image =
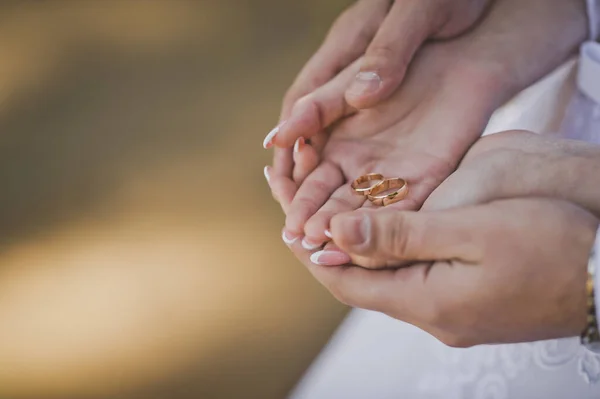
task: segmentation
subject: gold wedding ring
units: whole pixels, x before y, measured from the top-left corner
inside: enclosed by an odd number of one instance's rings
[[[375,185],[367,196],[367,197],[374,205],[381,206],[386,206],[400,201],[406,197],[408,193],[408,189],[406,181],[400,178],[388,178]],[[388,192],[388,191],[393,190],[395,191]]]
[[[366,196],[370,194],[374,188],[381,184],[384,179],[383,175],[376,173],[366,174],[361,176],[352,182],[351,187],[355,193],[361,195]],[[371,183],[368,187],[363,187],[364,183]]]

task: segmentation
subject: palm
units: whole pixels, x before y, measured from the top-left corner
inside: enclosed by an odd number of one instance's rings
[[[345,186],[351,181],[364,173],[375,172],[391,177],[401,177],[409,183],[409,193],[406,199],[393,206],[408,209],[418,209],[428,196],[445,178],[451,174],[468,148],[479,136],[484,127],[492,108],[478,99],[475,92],[466,94],[463,87],[470,77],[465,69],[447,67],[452,64],[450,56],[443,45],[429,45],[415,60],[404,84],[389,100],[374,108],[361,111],[347,118],[337,125],[330,134],[321,154],[321,163],[303,183],[292,203],[286,223],[286,229],[297,234],[304,234],[313,242],[325,242],[324,231],[328,228],[329,220],[336,214],[371,204],[351,194],[351,190]]]
[[[452,173],[459,158],[450,153],[442,155],[437,155],[420,148],[407,137],[402,137],[404,130],[401,122],[388,130],[363,139],[336,137],[332,137],[324,149],[323,154],[323,162],[330,162],[338,168],[343,176],[345,182],[349,182],[366,173],[380,173],[387,177],[401,177],[410,183],[410,189],[409,194],[405,200],[395,205],[408,209],[417,209],[427,197],[446,177]]]

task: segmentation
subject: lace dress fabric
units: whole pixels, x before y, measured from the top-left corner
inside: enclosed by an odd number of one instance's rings
[[[449,348],[419,329],[375,312],[360,310],[354,310],[345,321],[333,339],[310,369],[290,398],[297,399],[439,399],[575,399],[600,398],[600,356],[589,351],[580,345],[578,339],[574,338],[508,345],[484,345],[466,349]]]

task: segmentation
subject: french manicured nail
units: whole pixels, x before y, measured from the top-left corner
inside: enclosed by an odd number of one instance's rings
[[[310,258],[311,262],[317,265],[328,266],[339,266],[347,264],[351,262],[349,255],[338,251],[324,250],[312,254]]]
[[[353,83],[349,89],[349,94],[356,97],[364,95],[368,95],[374,93],[380,89],[382,81],[378,73],[374,72],[359,72],[356,76]]]
[[[285,231],[283,231],[282,234],[282,238],[285,244],[289,245],[288,246],[292,245],[297,241],[299,237],[293,237],[289,235],[290,234]]]
[[[327,230],[324,231],[324,235],[327,237],[332,239],[333,237],[331,231],[327,229]]]
[[[302,149],[305,143],[305,139],[303,137],[299,137],[296,141],[294,145],[294,151],[295,153],[299,153],[301,149]]]
[[[285,123],[285,121],[284,121],[277,126],[268,133],[263,142],[263,146],[265,149],[269,149],[273,145],[273,141],[275,137],[279,132],[281,128]]]
[[[313,243],[304,238],[301,243],[303,248],[309,251],[311,251],[315,250],[319,248],[324,244],[322,243]]]
[[[270,168],[269,166],[265,166],[264,169],[264,175],[268,183],[270,183]]]

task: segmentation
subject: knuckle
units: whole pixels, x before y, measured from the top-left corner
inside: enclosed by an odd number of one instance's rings
[[[404,75],[406,69],[410,62],[409,55],[406,50],[394,47],[394,43],[374,43],[369,49],[367,54],[368,60],[364,63],[371,65],[389,78],[399,77]]]
[[[310,101],[312,92],[316,89],[321,86],[324,78],[318,75],[310,74],[310,75],[299,77],[297,81],[287,90],[284,96],[284,103],[291,107]]]
[[[319,105],[317,101],[317,99],[314,92],[311,93],[307,94],[297,99],[294,105],[294,108],[301,109],[305,109],[311,106],[313,106],[318,107]]]
[[[393,60],[399,57],[396,50],[392,48],[391,44],[385,43],[376,43],[369,48],[367,56],[369,57],[370,63],[376,65],[378,69],[381,69],[393,62]]]
[[[298,99],[302,98],[303,95],[306,90],[306,88],[302,89],[296,86],[296,84],[287,90],[284,96],[283,103],[285,108],[291,109],[296,103]]]
[[[391,249],[393,255],[401,259],[410,258],[412,255],[413,248],[419,248],[423,240],[421,236],[421,229],[411,229],[405,215],[399,214],[393,220],[391,227],[388,231],[381,232],[379,238],[386,242],[386,247]]]
[[[331,202],[334,208],[339,210],[340,211],[351,209],[354,209],[355,207],[350,201],[344,198],[338,197],[332,196],[329,201]]]
[[[320,237],[329,224],[328,223],[332,216],[332,214],[327,212],[319,211],[309,218],[305,225],[305,232],[306,236],[313,237]]]
[[[329,186],[331,185],[322,180],[313,180],[310,182],[314,192],[325,192],[329,191]],[[313,199],[309,197],[303,197],[307,200],[309,200],[313,202],[311,203],[315,203],[314,199]]]
[[[314,198],[306,196],[307,197],[301,197],[297,198],[296,204],[294,204],[295,208],[295,215],[300,215],[303,217],[307,214],[315,211],[313,210],[318,209],[318,204]]]
[[[391,43],[375,43],[369,50],[369,55],[379,58],[386,59],[386,60],[394,58],[397,54],[396,55],[397,50],[393,48]]]

